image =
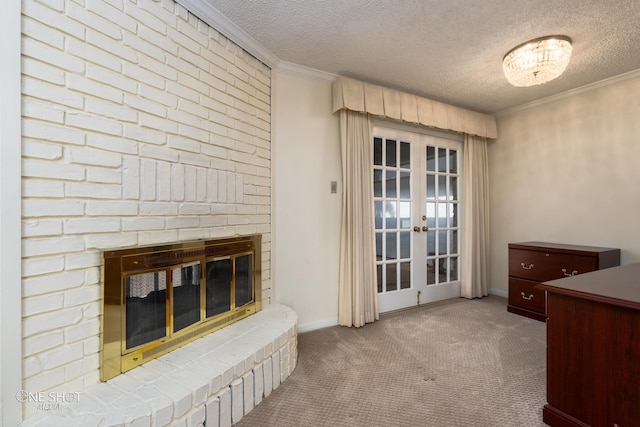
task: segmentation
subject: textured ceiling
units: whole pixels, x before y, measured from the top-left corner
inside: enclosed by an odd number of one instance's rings
[[[493,113],[628,72],[640,69],[640,0],[495,0],[489,1],[465,0],[203,0],[215,8],[281,60],[323,71],[393,88],[484,113]],[[554,81],[531,88],[517,88],[509,85],[503,75],[501,61],[509,49],[530,39],[553,34],[565,35],[573,39],[573,56],[565,73]]]

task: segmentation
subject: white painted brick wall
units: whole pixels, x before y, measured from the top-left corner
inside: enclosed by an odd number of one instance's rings
[[[263,234],[263,295],[270,296],[270,116],[271,70],[171,0],[132,0],[39,1],[23,1],[23,164],[23,318],[24,386],[28,392],[80,391],[98,381],[98,359],[100,252],[104,249],[203,238],[227,237],[258,232]],[[200,425],[207,412],[203,401],[195,409],[177,402],[169,411],[165,401],[154,402],[160,409],[151,420],[153,425],[162,425],[167,418],[184,420],[185,425]],[[219,406],[218,415],[222,426],[231,421],[231,413]],[[135,418],[146,422],[148,415],[142,410]]]
[[[219,423],[220,427],[230,427],[232,423],[232,400],[231,389],[232,388],[228,387],[219,394]]]
[[[264,396],[264,362],[259,363],[254,369],[254,403],[256,405],[260,404]]]
[[[243,407],[244,415],[248,414],[255,406],[255,399],[254,392],[255,394],[254,383],[254,371],[250,371],[242,377],[243,385]]]

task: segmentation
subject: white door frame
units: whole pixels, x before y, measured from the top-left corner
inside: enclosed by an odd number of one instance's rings
[[[411,231],[411,287],[407,289],[396,290],[388,293],[384,291],[378,294],[380,312],[387,312],[426,303],[460,296],[460,284],[459,275],[457,280],[439,285],[426,285],[426,233],[421,232],[424,221],[420,220],[425,206],[424,199],[420,200],[420,194],[426,195],[426,183],[424,179],[417,178],[416,174],[424,175],[426,158],[422,159],[421,149],[429,145],[453,147],[458,151],[459,176],[458,181],[458,196],[460,200],[462,165],[462,135],[451,133],[427,130],[416,126],[408,126],[384,120],[375,120],[372,126],[372,144],[374,136],[388,136],[392,139],[408,141],[412,143],[411,156],[411,171],[412,175],[411,194],[411,223],[408,231]],[[460,218],[462,209],[458,208],[458,229],[461,223]],[[413,231],[414,227],[419,227],[421,231],[417,232]]]

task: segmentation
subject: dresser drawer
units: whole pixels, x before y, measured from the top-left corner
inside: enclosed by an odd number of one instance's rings
[[[509,305],[515,306],[544,314],[545,312],[545,292],[537,288],[538,283],[514,278],[509,278],[509,292],[508,301]]]
[[[509,276],[542,282],[598,270],[598,259],[595,257],[551,252],[516,249],[509,249]]]
[[[620,264],[620,250],[611,248],[531,241],[531,242],[510,243],[508,247],[509,281],[509,298],[507,311],[537,320],[546,321],[546,300],[544,292],[537,290],[536,284],[575,275],[616,266]]]

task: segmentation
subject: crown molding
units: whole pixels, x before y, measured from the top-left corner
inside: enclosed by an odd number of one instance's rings
[[[307,67],[286,61],[280,61],[276,67],[275,71],[293,76],[307,78],[313,80],[318,80],[332,82],[339,77],[338,75]]]
[[[544,98],[527,103],[514,107],[499,111],[493,114],[497,118],[501,118],[563,99],[578,95],[579,94],[606,87],[625,83],[631,80],[640,78],[640,69],[638,69],[596,82],[563,92]]]
[[[176,2],[184,7],[190,12],[258,59],[274,70],[281,73],[316,80],[333,82],[338,76],[334,74],[325,72],[289,62],[280,60],[277,56],[252,37],[205,0],[176,0]]]
[[[279,58],[260,43],[253,38],[205,0],[174,0],[179,4],[209,25],[215,29],[262,62],[273,69],[281,62]]]

